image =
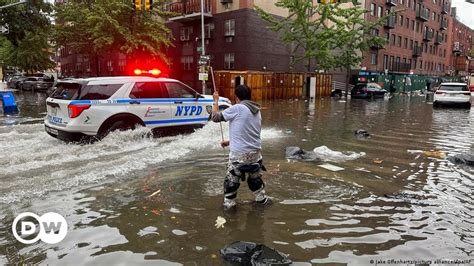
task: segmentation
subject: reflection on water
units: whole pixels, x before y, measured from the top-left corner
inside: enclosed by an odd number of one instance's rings
[[[440,150],[450,155],[474,150],[474,112],[469,110],[441,109],[434,110],[420,98],[397,97],[378,101],[351,100],[347,101],[317,100],[315,104],[302,101],[263,102],[264,131],[264,159],[268,171],[265,175],[268,193],[273,197],[273,204],[263,210],[252,204],[252,195],[243,183],[239,192],[239,203],[237,212],[224,214],[220,206],[225,159],[219,146],[220,130],[217,124],[209,125],[191,135],[154,139],[144,137],[146,130],[116,133],[99,143],[81,146],[64,144],[48,136],[40,124],[44,109],[41,95],[19,95],[21,113],[17,118],[0,118],[0,149],[9,151],[0,155],[0,220],[0,263],[91,264],[171,264],[175,263],[199,265],[223,264],[218,252],[224,245],[240,240],[264,243],[290,255],[293,261],[311,263],[344,263],[369,264],[370,260],[385,259],[466,259],[472,257],[474,248],[473,212],[474,206],[474,169],[463,166],[455,166],[444,159],[428,157],[421,151]],[[22,211],[33,211],[39,214],[54,211],[64,215],[69,224],[70,230],[65,240],[55,245],[37,244],[25,246],[13,239],[10,229],[13,218]],[[334,151],[355,151],[366,155],[355,160],[329,162],[345,170],[335,172],[317,166],[322,163],[285,160],[285,146],[299,146],[308,151],[323,145]],[[368,139],[356,139],[352,132],[360,127],[372,133]],[[215,229],[216,216],[223,216],[227,221],[224,228]]]

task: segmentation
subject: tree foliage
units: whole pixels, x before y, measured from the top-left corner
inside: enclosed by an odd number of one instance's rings
[[[40,1],[29,1],[28,3],[3,9],[0,13],[0,18],[3,25],[8,25],[9,32],[0,37],[0,56],[3,66],[13,67],[24,71],[31,72],[40,71],[52,68],[55,64],[51,59],[53,52],[50,45],[51,25],[50,15],[53,9],[51,4]],[[4,5],[10,3],[10,1],[0,1],[0,5]]]
[[[138,52],[142,52],[156,59],[160,58],[166,62],[163,49],[171,44],[171,35],[170,31],[164,24],[163,20],[168,14],[158,9],[159,1],[155,1],[153,10],[148,12],[135,12],[133,8],[132,1],[126,0],[110,0],[106,1],[100,0],[72,0],[57,6],[56,11],[56,16],[55,39],[58,46],[66,46],[76,52],[92,56],[98,56],[106,54],[113,51],[117,51],[128,55],[132,55]]]
[[[380,26],[385,21],[386,17],[381,18],[374,21],[366,21],[363,15],[368,11],[358,6],[344,7],[340,3],[330,4],[316,4],[311,0],[280,0],[274,5],[288,10],[289,15],[284,18],[279,18],[270,14],[258,7],[256,9],[262,18],[270,24],[270,28],[275,31],[281,33],[283,41],[287,43],[297,43],[295,51],[299,48],[303,49],[303,55],[297,58],[298,60],[307,59],[315,59],[319,68],[328,70],[335,68],[349,68],[360,65],[362,58],[362,52],[367,50],[373,45],[383,46],[385,40],[381,37],[372,35],[372,31]]]

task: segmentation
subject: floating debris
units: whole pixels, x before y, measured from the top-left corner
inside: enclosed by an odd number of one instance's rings
[[[444,151],[435,150],[432,150],[428,151],[423,151],[423,154],[428,157],[438,158],[440,159],[444,159],[446,157],[446,153],[442,152]]]
[[[321,146],[314,149],[313,150],[314,153],[324,161],[331,161],[338,162],[342,161],[355,160],[360,158],[366,155],[365,152],[360,152],[360,153],[349,151],[344,152],[334,151],[330,149],[326,146]]]
[[[330,164],[326,163],[328,164],[317,165],[320,167],[331,171],[337,172],[335,171],[340,171],[344,170],[344,168],[334,165]]]
[[[474,166],[474,154],[470,154],[466,153],[464,154],[459,154],[452,156],[449,157],[448,160],[455,164],[464,164],[470,166]]]
[[[178,209],[173,207],[172,208],[171,207],[169,211],[172,213],[176,213],[174,214],[180,213],[182,212]]]
[[[154,196],[161,192],[161,191],[159,188],[158,190],[151,194],[152,195],[147,196],[147,198],[153,197]]]
[[[384,163],[382,162],[384,161],[377,158],[373,160],[373,163],[378,164]]]
[[[370,135],[367,130],[361,129],[359,129],[354,131],[354,135],[359,138],[366,138],[370,137]]]
[[[288,259],[288,255],[266,246],[262,244],[258,244],[251,242],[238,241],[226,246],[220,250],[221,256],[227,261],[237,263],[240,265],[289,265],[293,262]]]
[[[182,230],[176,229],[175,229],[171,231],[173,232],[172,233],[179,236],[185,235],[188,233]]]
[[[222,227],[223,229],[225,222],[226,224],[226,219],[220,216],[218,216],[216,220],[216,225],[215,223],[216,228],[220,228]]]

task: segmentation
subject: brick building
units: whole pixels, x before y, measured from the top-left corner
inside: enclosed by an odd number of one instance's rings
[[[253,7],[256,5],[277,16],[286,17],[289,11],[274,6],[276,0],[204,0],[205,29],[205,53],[211,57],[211,66],[216,70],[265,71],[288,72],[300,72],[305,70],[302,63],[290,68],[292,58],[291,53],[292,48],[282,42],[278,34],[268,29],[266,23],[259,16]],[[179,14],[169,19],[168,26],[172,29],[175,40],[175,48],[170,50],[169,54],[173,61],[171,73],[184,82],[195,87],[201,86],[198,80],[198,63],[200,55],[201,39],[201,13],[200,0],[176,0],[165,5],[165,9]]]
[[[394,14],[387,19],[383,26],[371,33],[386,38],[387,43],[383,49],[379,47],[373,47],[368,51],[364,53],[364,60],[362,65],[369,71],[382,73],[386,72],[394,74],[406,74],[411,73],[416,74],[439,75],[444,75],[449,67],[448,61],[450,54],[450,47],[448,44],[448,39],[450,24],[450,2],[446,0],[420,1],[413,0],[367,0],[364,7],[370,12],[366,13],[366,20],[374,20],[390,13]]]
[[[469,60],[472,56],[471,52],[472,46],[474,42],[474,30],[465,25],[456,18],[456,9],[453,7],[451,19],[453,23],[450,29],[450,49],[449,66],[449,70],[450,74],[456,75],[465,76],[469,74],[469,72],[474,73],[474,60]]]

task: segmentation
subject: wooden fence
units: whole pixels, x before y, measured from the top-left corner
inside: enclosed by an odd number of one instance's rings
[[[215,77],[216,87],[221,95],[230,99],[235,100],[234,91],[235,85],[244,84],[251,88],[252,92],[252,100],[257,101],[261,101],[279,99],[291,99],[304,97],[304,73],[291,73],[269,72],[245,71],[215,71],[214,74]],[[321,74],[311,73],[311,77],[316,77],[316,97],[329,96],[332,88],[332,76],[327,74]]]

